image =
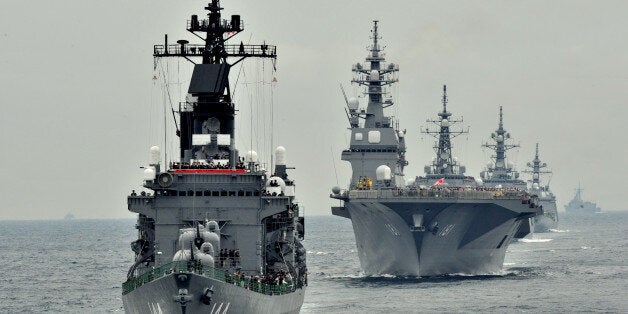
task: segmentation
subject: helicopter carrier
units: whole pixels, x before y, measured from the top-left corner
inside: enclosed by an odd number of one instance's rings
[[[511,149],[520,147],[520,145],[509,143],[512,135],[504,129],[503,120],[503,110],[501,105],[499,111],[499,122],[497,130],[491,134],[491,142],[484,143],[482,147],[487,148],[495,152],[491,157],[491,161],[487,165],[485,170],[480,173],[484,186],[491,187],[520,190],[522,191],[527,189],[527,183],[519,178],[520,174],[515,168],[514,163],[507,160],[506,152]],[[516,239],[523,238],[534,231],[534,219],[532,218],[522,222],[514,238]]]
[[[351,134],[350,147],[342,152],[342,160],[350,162],[352,169],[352,178],[347,188],[333,187],[330,197],[339,201],[339,206],[331,207],[334,215],[351,219],[361,266],[366,275],[434,276],[446,274],[489,274],[501,271],[506,250],[520,223],[537,214],[539,210],[535,199],[524,191],[477,187],[474,179],[460,178],[460,165],[457,173],[447,173],[452,182],[459,177],[463,186],[442,184],[426,186],[411,182],[407,186],[403,170],[407,164],[405,134],[391,118],[384,115],[384,109],[395,104],[387,97],[386,86],[396,83],[399,67],[395,64],[386,64],[379,42],[378,21],[373,22],[372,41],[365,64],[359,63],[353,66],[354,78],[352,82],[366,87],[365,93],[368,99],[365,110],[356,99],[348,99],[346,109]],[[438,122],[444,141],[440,143],[439,160],[429,171],[435,170],[434,176],[447,182],[445,162],[452,162],[448,140],[448,120],[440,114]]]
[[[276,47],[271,45],[231,44],[225,43],[244,29],[239,14],[223,20],[219,0],[213,0],[204,8],[208,11],[206,20],[193,14],[187,24],[187,30],[203,40],[203,44],[191,44],[185,40],[170,44],[154,45],[154,58],[179,57],[193,62],[193,70],[186,101],[179,104],[179,135],[180,153],[178,162],[160,163],[160,148],[152,147],[149,165],[145,169],[144,192],[128,195],[128,209],[137,214],[138,239],[131,244],[135,259],[122,286],[122,300],[126,313],[298,313],[302,305],[307,281],[306,252],[301,243],[304,235],[304,220],[295,199],[295,182],[287,176],[286,149],[280,146],[275,150],[276,164],[271,174],[261,167],[256,151],[248,151],[242,158],[236,148],[234,116],[236,109],[231,97],[229,70],[244,58],[276,58]]]
[[[528,191],[531,194],[537,195],[539,199],[539,203],[543,209],[543,214],[534,217],[534,232],[548,232],[552,229],[556,229],[558,225],[558,215],[556,203],[556,197],[550,189],[549,184],[541,185],[540,178],[541,174],[552,174],[552,172],[548,170],[544,170],[548,165],[539,159],[539,146],[537,142],[535,157],[533,161],[526,164],[530,169],[523,172],[532,174],[532,178]]]

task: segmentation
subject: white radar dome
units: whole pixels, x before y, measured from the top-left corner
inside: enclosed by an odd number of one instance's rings
[[[446,127],[450,126],[449,125],[449,121],[447,119],[443,119],[441,122],[441,126]]]
[[[512,162],[507,162],[508,169],[509,168],[514,168],[514,163]]]
[[[532,186],[533,189],[539,189],[539,184],[537,183],[533,183]]]
[[[245,161],[251,163],[257,163],[258,161],[258,156],[257,152],[250,150],[252,151],[248,151],[245,155]]]
[[[282,146],[278,146],[275,151],[276,159],[276,164],[279,165],[286,165],[286,160],[285,162],[286,156],[286,149]]]
[[[358,109],[359,105],[359,102],[357,98],[353,97],[351,97],[350,99],[349,97],[348,103],[349,109],[353,109],[354,110]]]
[[[150,149],[150,165],[155,165],[159,164],[160,154],[160,150],[158,146],[152,146]]]
[[[376,170],[376,177],[378,181],[389,180],[391,179],[391,168],[386,165],[380,165]]]
[[[415,184],[415,180],[414,178],[410,178],[406,180],[406,186],[413,186]]]
[[[400,138],[404,138],[405,134],[403,131],[399,131],[398,133],[398,137]]]
[[[497,141],[501,141],[500,142],[504,140],[502,139],[504,139],[502,135],[498,135],[497,137]]]
[[[332,192],[334,195],[338,195],[341,191],[340,187],[336,186],[332,187]]]
[[[144,171],[144,180],[149,181],[154,180],[155,178],[155,171],[154,167],[147,167]]]

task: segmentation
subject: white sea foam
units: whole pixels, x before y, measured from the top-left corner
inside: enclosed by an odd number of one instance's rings
[[[552,229],[551,229],[549,229],[550,232],[557,233],[562,233],[569,232],[569,230]]]
[[[528,239],[523,238],[518,240],[525,243],[543,243],[552,241],[554,239]]]

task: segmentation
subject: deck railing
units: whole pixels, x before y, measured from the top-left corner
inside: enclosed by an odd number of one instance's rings
[[[292,292],[296,289],[296,285],[292,283],[288,283],[279,285],[271,285],[257,281],[251,278],[230,273],[224,270],[213,267],[205,266],[201,266],[197,261],[177,261],[162,265],[140,275],[131,278],[122,284],[122,294],[124,295],[147,283],[148,283],[172,273],[192,273],[217,280],[223,282],[235,285],[261,294],[272,295],[284,294]]]
[[[513,189],[466,189],[464,188],[426,189],[404,188],[402,189],[383,189],[342,191],[337,197],[342,198],[404,198],[437,198],[460,199],[475,199],[479,200],[486,199],[526,199],[532,197],[524,191]]]

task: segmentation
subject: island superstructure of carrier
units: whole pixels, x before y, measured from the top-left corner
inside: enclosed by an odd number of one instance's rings
[[[304,219],[295,198],[295,182],[287,176],[286,151],[281,145],[275,150],[276,164],[272,173],[265,171],[259,162],[256,151],[248,151],[242,158],[236,148],[234,119],[236,108],[232,101],[229,77],[231,67],[246,58],[276,58],[276,47],[271,45],[233,44],[225,43],[243,30],[243,22],[237,14],[227,20],[221,17],[222,8],[218,0],[212,0],[207,6],[207,19],[192,15],[185,29],[203,40],[203,44],[191,44],[183,39],[171,44],[154,45],[154,58],[179,57],[194,63],[186,101],[180,104],[178,134],[180,147],[179,161],[170,163],[160,162],[159,147],[151,147],[151,160],[145,171],[144,187],[149,191],[128,195],[128,209],[138,214],[137,225],[138,239],[132,243],[135,259],[122,286],[122,300],[126,313],[298,313],[302,305],[307,281],[306,252],[301,243],[304,235]]]
[[[361,266],[366,275],[432,276],[446,274],[484,274],[495,273],[501,270],[507,246],[521,223],[539,212],[536,200],[524,191],[495,188],[486,188],[475,186],[475,180],[464,176],[460,165],[454,163],[451,154],[448,114],[445,107],[436,123],[439,128],[436,162],[428,166],[426,177],[431,179],[449,176],[453,185],[443,184],[424,186],[419,182],[405,182],[403,171],[406,164],[406,132],[400,130],[390,117],[384,115],[384,108],[394,105],[391,98],[383,99],[387,95],[385,87],[396,82],[399,68],[396,64],[386,64],[379,42],[378,21],[373,22],[372,41],[365,64],[357,64],[352,67],[355,77],[352,82],[365,86],[366,109],[361,108],[359,101],[352,99],[347,101],[347,112],[351,135],[350,146],[342,152],[342,160],[350,162],[352,169],[352,178],[347,188],[333,187],[330,197],[340,201],[339,206],[332,207],[332,214],[351,219]],[[455,165],[457,169],[450,173],[446,169]],[[457,179],[461,184],[453,184]]]

